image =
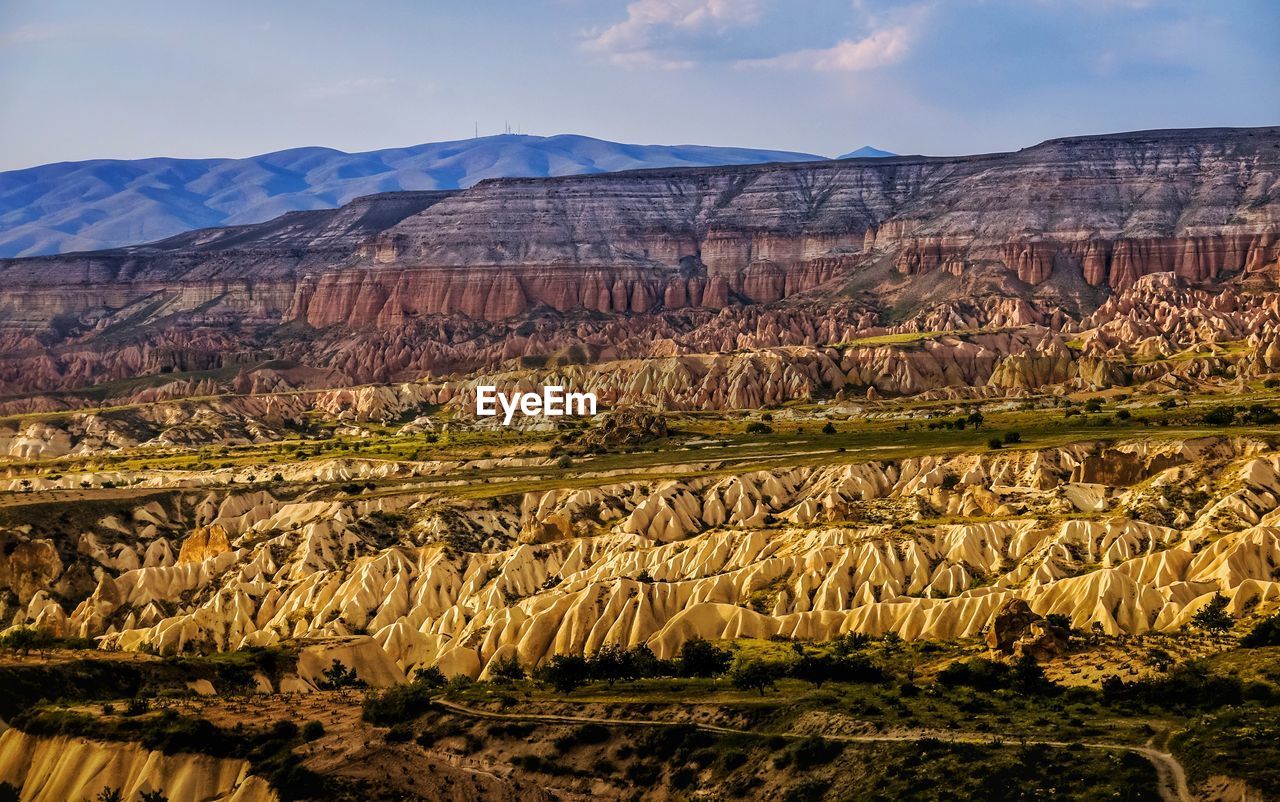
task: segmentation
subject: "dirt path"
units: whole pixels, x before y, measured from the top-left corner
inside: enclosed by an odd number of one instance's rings
[[[1171,754],[1151,747],[1100,743],[1079,743],[1083,747],[1100,750],[1130,752],[1138,754],[1150,761],[1156,769],[1158,784],[1157,790],[1163,802],[1192,802],[1183,767]],[[608,726],[647,727],[655,728],[681,726],[690,726],[690,723],[642,719],[621,719],[573,715],[502,713],[476,709],[443,699],[436,699],[437,704],[456,713],[479,718],[557,723],[594,723]],[[854,743],[909,742],[932,738],[946,742],[984,744],[995,740],[993,736],[974,733],[937,732],[911,735],[824,735],[829,740]],[[693,727],[709,732],[733,735],[750,735],[766,737],[778,735],[785,738],[798,739],[809,736],[792,733],[771,733],[692,722]],[[1019,739],[1019,743],[1065,748],[1074,744],[1062,741]]]

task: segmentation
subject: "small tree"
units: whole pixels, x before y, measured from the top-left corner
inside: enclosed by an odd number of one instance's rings
[[[810,683],[819,688],[826,682],[836,678],[836,673],[835,669],[836,659],[828,655],[812,654],[802,650],[799,658],[792,668],[791,673],[794,677]]]
[[[836,428],[831,421],[827,421],[822,428],[822,433],[826,435],[832,435],[836,433]]]
[[[106,787],[96,796],[97,802],[124,802],[123,794],[119,788]]]
[[[975,410],[969,415],[967,419],[974,429],[980,429],[985,419],[984,415],[979,411]]]
[[[617,681],[634,679],[636,675],[635,666],[629,651],[615,644],[606,644],[588,659],[589,672],[593,678],[603,680],[611,687]]]
[[[729,673],[730,679],[734,687],[744,690],[756,690],[762,697],[766,689],[775,689],[777,680],[785,673],[782,665],[757,659],[748,658],[736,662]]]
[[[161,790],[155,789],[140,792],[139,802],[169,802],[168,798]]]
[[[696,638],[687,642],[682,646],[678,659],[679,672],[682,676],[699,677],[711,677],[724,673],[732,661],[732,656],[728,651],[719,648],[702,638]]]
[[[1004,434],[1004,442],[1007,444],[1015,444],[1021,442],[1021,436],[1019,432],[1015,431],[1009,431]]]
[[[1050,613],[1044,617],[1050,625],[1057,627],[1069,633],[1072,628],[1072,623],[1070,617],[1064,614],[1058,613]]]
[[[316,684],[322,690],[334,690],[346,692],[352,689],[364,687],[366,683],[359,679],[357,672],[353,669],[349,668],[338,659],[334,659],[330,667],[321,672],[325,679]]]
[[[1031,655],[1023,655],[1015,662],[1012,673],[1012,683],[1014,688],[1025,693],[1033,693],[1041,690],[1049,685],[1043,669]]]
[[[19,627],[4,634],[0,639],[0,646],[16,651],[25,657],[29,654],[31,650],[38,647],[39,637],[37,630],[29,627]]]
[[[849,632],[834,641],[832,649],[837,656],[842,656],[854,653],[860,651],[868,646],[870,642],[870,637],[864,633],[856,632]]]
[[[561,693],[568,693],[586,684],[589,677],[587,661],[582,656],[557,654],[552,657],[547,663],[535,670],[535,680],[549,684]]]
[[[526,673],[520,664],[517,657],[513,654],[506,658],[497,661],[490,671],[490,675],[497,683],[510,683],[526,679]]]
[[[1220,593],[1215,593],[1212,599],[1192,616],[1191,625],[1217,636],[1223,634],[1231,629],[1234,622],[1231,616],[1225,611],[1229,600]]]
[[[993,437],[989,439],[987,444],[989,449],[996,450],[1002,448],[1003,444],[1002,440],[998,437]]]
[[[1218,426],[1229,426],[1235,421],[1235,409],[1228,407],[1220,406],[1212,409],[1203,415],[1203,422],[1209,425]]]

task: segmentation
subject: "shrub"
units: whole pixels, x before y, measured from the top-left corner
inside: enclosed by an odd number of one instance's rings
[[[311,720],[304,725],[301,731],[301,735],[305,741],[310,742],[319,739],[325,735],[325,729],[322,723],[317,720]]]
[[[811,735],[793,744],[791,751],[791,761],[797,769],[804,770],[831,762],[843,751],[843,745],[838,742],[829,740],[817,735]]]
[[[1207,412],[1202,416],[1202,421],[1206,424],[1216,426],[1229,426],[1235,421],[1235,413],[1233,409],[1229,407],[1220,406],[1214,408]]]
[[[772,427],[765,423],[757,421],[749,423],[745,428],[746,434],[769,434],[773,431]]]
[[[1248,648],[1257,648],[1269,646],[1280,646],[1280,612],[1259,622],[1241,641],[1242,646]]]
[[[884,672],[867,657],[861,654],[846,652],[829,655],[817,655],[805,653],[793,664],[789,673],[794,677],[811,683],[819,687],[826,681],[843,682],[878,682],[884,679]]]
[[[362,705],[362,717],[365,721],[378,726],[391,726],[413,720],[427,712],[432,707],[432,691],[425,686],[415,683],[409,683],[371,692],[366,696]]]
[[[783,798],[784,802],[809,802],[823,798],[831,784],[829,781],[811,778],[801,782],[787,790]]]
[[[1072,630],[1071,620],[1068,616],[1060,613],[1049,613],[1046,617],[1047,622],[1051,625],[1062,629],[1068,631]]]
[[[833,653],[839,656],[847,655],[861,650],[870,644],[870,637],[864,633],[854,632],[849,632],[834,641],[832,647]]]
[[[572,731],[554,739],[553,743],[558,752],[565,752],[581,745],[589,745],[607,742],[610,737],[609,729],[604,725],[596,723],[588,723],[578,727]]]
[[[636,762],[628,766],[625,772],[626,779],[637,786],[648,787],[655,785],[661,775],[661,768],[658,764],[650,762]]]
[[[526,673],[519,663],[518,659],[514,654],[496,662],[490,670],[490,676],[495,682],[508,683],[519,681],[526,678]]]
[[[1212,674],[1203,663],[1191,662],[1176,666],[1166,675],[1127,683],[1115,675],[1107,677],[1102,683],[1103,698],[1107,703],[1130,702],[1172,709],[1213,709],[1241,703],[1244,695],[1244,686],[1238,677]]]
[[[1004,434],[1003,439],[1006,444],[1016,444],[1021,442],[1021,436],[1019,432],[1015,431],[1009,431]]]
[[[828,435],[832,435],[836,433],[836,428],[831,421],[827,421],[821,430],[823,434]]]
[[[951,473],[947,473],[942,477],[940,485],[945,490],[951,490],[958,486],[960,482],[960,478],[958,475]]]
[[[414,671],[412,679],[414,683],[433,688],[443,687],[446,683],[447,679],[441,670],[435,666],[421,667]]]
[[[965,686],[985,690],[993,690],[1005,686],[1009,680],[1009,667],[985,658],[975,657],[967,660],[952,662],[936,675],[938,682],[947,687]]]
[[[988,448],[994,450],[1002,448],[1003,444],[999,437],[993,437],[988,440]]]
[[[722,764],[727,771],[731,771],[742,766],[747,762],[748,758],[747,754],[740,750],[732,749],[724,753],[721,758]]]
[[[681,766],[672,772],[670,780],[672,786],[678,789],[687,789],[695,783],[696,779],[696,773],[692,767],[686,766]]]

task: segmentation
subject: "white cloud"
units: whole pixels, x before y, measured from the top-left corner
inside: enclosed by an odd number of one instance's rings
[[[694,66],[694,61],[672,52],[669,46],[673,40],[750,25],[760,20],[760,0],[637,0],[628,5],[626,19],[589,36],[582,44],[585,49],[606,55],[613,63],[625,66],[655,66],[670,69],[681,69]]]
[[[798,50],[770,58],[740,61],[739,66],[758,67],[778,67],[788,69],[809,69],[819,71],[861,71],[899,63],[909,54],[915,33],[908,27],[900,25],[875,31],[858,40],[845,39],[828,48]]]
[[[810,70],[825,72],[858,72],[900,63],[910,54],[921,28],[932,10],[931,2],[898,10],[885,17],[869,13],[865,5],[855,0],[854,8],[864,16],[863,24],[868,32],[859,38],[844,38],[831,47],[796,50],[768,58],[741,60],[735,66]]]

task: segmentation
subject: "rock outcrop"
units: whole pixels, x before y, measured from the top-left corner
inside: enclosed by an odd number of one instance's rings
[[[618,479],[586,472],[568,486],[481,501],[412,487],[367,497],[278,499],[265,491],[183,490],[104,518],[47,565],[49,589],[33,592],[12,575],[0,613],[6,624],[37,624],[68,634],[99,637],[107,648],[154,648],[164,653],[272,644],[285,640],[326,641],[299,663],[301,689],[338,658],[376,685],[394,682],[425,664],[474,677],[508,655],[534,666],[556,653],[591,653],[605,644],[648,645],[660,656],[672,656],[688,639],[783,636],[820,641],[851,631],[931,639],[977,638],[985,628],[1001,653],[1042,657],[1059,647],[1059,633],[1043,619],[1053,612],[1111,634],[1177,630],[1217,591],[1228,595],[1232,614],[1280,599],[1274,566],[1280,564],[1280,459],[1258,440],[1209,438],[1201,440],[1078,445],[1053,449],[715,474],[694,465],[687,476]],[[59,523],[37,519],[7,533],[10,544],[38,554]],[[1204,503],[1179,507],[1160,489],[1170,481],[1218,488]],[[61,585],[53,573],[84,575],[91,565],[100,575],[96,585]],[[420,464],[418,475],[454,476],[460,466]],[[286,476],[302,479],[304,466],[279,465]],[[384,463],[382,475],[413,473]],[[173,543],[193,543],[182,559]]]
[[[250,773],[248,762],[241,760],[223,759],[191,754],[166,754],[148,750],[136,743],[97,741],[65,736],[38,737],[10,728],[0,734],[0,780],[22,791],[23,802],[62,802],[97,798],[106,789],[120,791],[122,799],[137,799],[143,791],[161,791],[169,802],[276,802],[278,797],[265,780]]]

